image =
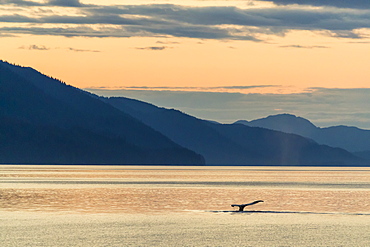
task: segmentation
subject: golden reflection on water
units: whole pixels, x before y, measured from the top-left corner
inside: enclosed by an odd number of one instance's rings
[[[266,201],[245,209],[260,211],[324,213],[361,213],[370,214],[370,168],[306,168],[286,167],[174,167],[130,166],[5,166],[0,166],[0,210],[13,211],[23,210],[34,211],[63,211],[97,213],[160,214],[205,211],[229,211],[236,210],[229,205],[236,203],[247,203],[258,199]]]
[[[145,179],[155,180],[196,181],[268,181],[272,182],[276,181],[293,182],[319,182],[323,181],[330,182],[365,182],[370,183],[370,168],[322,167],[313,168],[307,167],[207,167],[186,167],[171,166],[167,167],[163,166],[69,166],[0,166],[0,178],[78,178],[99,179],[103,178],[132,180]]]
[[[250,210],[313,212],[370,213],[369,191],[352,191],[340,190],[336,191],[328,190],[313,190],[271,189],[272,188],[259,189],[235,188],[231,189],[219,188],[156,188],[134,187],[132,188],[113,188],[51,189],[6,189],[1,191],[0,209],[7,210],[58,211],[75,211],[95,213],[139,213],[143,214],[192,211],[198,210],[207,211],[227,211],[236,210],[229,206],[234,203],[245,203],[258,199],[262,199],[266,202],[257,205],[251,206]]]

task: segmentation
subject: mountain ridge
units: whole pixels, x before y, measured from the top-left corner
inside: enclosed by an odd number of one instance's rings
[[[159,164],[163,163],[204,164],[203,158],[192,151],[184,148],[173,142],[166,137],[131,116],[124,113],[81,90],[65,84],[29,68],[12,65],[2,61],[0,65],[0,118],[5,122],[18,122],[23,129],[36,127],[39,135],[26,139],[19,136],[19,145],[29,142],[31,147],[33,142],[40,150],[47,150],[53,147],[37,142],[43,138],[42,128],[52,128],[54,132],[64,133],[64,137],[69,137],[72,129],[83,129],[84,136],[79,136],[80,140],[75,140],[81,150],[87,149],[83,152],[93,154],[96,149],[84,140],[94,136],[103,142],[94,141],[95,145],[101,146],[100,153],[105,157],[113,154],[117,157],[107,159],[108,164],[110,159],[116,163],[138,163]],[[67,159],[68,153],[62,153],[64,145],[60,134],[58,148],[54,148],[53,152],[59,152],[54,161],[48,159],[48,162],[75,163],[85,163],[81,152],[81,162],[76,158]],[[0,158],[10,156],[5,154],[6,147],[14,153],[14,157],[21,154],[21,150],[16,149],[17,143],[6,139],[3,134],[2,150]],[[124,150],[114,148],[113,140],[120,140],[120,145],[116,146]],[[27,155],[23,155],[24,163],[28,163]],[[55,135],[49,142],[58,142]],[[8,131],[4,125],[2,132]],[[12,161],[3,159],[2,163]],[[100,159],[98,163],[102,163],[105,159]],[[25,136],[31,133],[22,132]],[[40,154],[38,159],[43,160]],[[8,146],[13,142],[13,147]],[[123,151],[127,148],[130,152]],[[100,145],[104,142],[108,145]]]
[[[174,109],[162,108],[142,101],[120,97],[101,97],[66,84],[59,80],[46,76],[32,68],[13,65],[0,60],[0,163],[31,163],[106,164],[182,164],[204,165],[291,165],[295,166],[306,165],[316,166],[325,165],[354,165],[359,166],[368,165],[368,162],[342,149],[319,144],[314,141],[295,134],[290,134],[258,127],[251,127],[240,124],[222,124],[196,118]]]
[[[297,134],[310,139],[314,140],[320,144],[330,145],[329,146],[342,148],[352,152],[365,152],[370,150],[370,130],[359,129],[358,127],[341,125],[322,128],[316,126],[306,119],[290,114],[278,114],[250,121],[241,120],[234,122],[249,126],[266,128],[287,133]]]
[[[354,156],[345,150],[332,148],[324,145],[320,145],[313,141],[294,134],[287,134],[282,132],[259,128],[248,127],[241,124],[221,124],[199,119],[176,110],[163,108],[137,100],[121,97],[102,97],[102,100],[111,104],[121,110],[139,119],[181,145],[203,155],[207,164],[221,165],[226,163],[234,165],[312,165],[319,164],[324,165],[341,164],[340,158],[345,163],[356,159]],[[358,159],[355,163],[361,164]],[[316,160],[311,157],[317,157]]]

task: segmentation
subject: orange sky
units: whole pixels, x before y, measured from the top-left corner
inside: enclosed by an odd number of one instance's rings
[[[176,7],[190,7],[183,12],[191,18],[184,20],[171,16],[151,16],[157,9],[157,5],[151,10],[120,14],[118,18],[141,18],[152,21],[157,26],[155,34],[152,29],[139,29],[136,24],[129,27],[138,29],[129,33],[128,37],[117,37],[116,31],[123,26],[104,22],[100,24],[72,23],[59,23],[53,19],[49,24],[43,18],[47,16],[51,18],[66,16],[89,17],[91,6],[57,6],[40,1],[33,1],[44,5],[29,7],[12,5],[6,1],[0,5],[0,59],[26,66],[30,66],[48,75],[59,78],[69,84],[79,87],[108,87],[117,88],[133,86],[142,87],[210,87],[233,86],[282,85],[286,87],[288,92],[310,87],[350,88],[369,87],[370,77],[369,69],[370,61],[370,32],[366,25],[359,21],[357,26],[338,31],[341,27],[336,27],[330,19],[327,24],[308,24],[292,13],[292,20],[279,20],[277,14],[284,11],[303,11],[314,15],[318,13],[324,17],[359,12],[353,19],[362,17],[370,11],[335,7],[286,6],[275,5],[271,2],[248,1],[255,6],[247,5],[245,1],[198,1],[194,0],[174,1],[84,1],[70,0],[74,4],[97,4],[101,7],[120,3],[123,10],[122,5],[130,5],[171,3]],[[74,28],[78,31],[82,30],[78,37],[66,37],[54,32],[48,33],[51,28]],[[84,28],[92,28],[103,33],[107,30],[107,37],[94,37],[85,34]],[[219,25],[231,10],[235,14],[242,13],[236,20],[237,24],[228,24],[233,21],[226,18],[225,23]],[[277,27],[263,24],[270,16],[284,23]],[[227,30],[228,36],[212,37],[213,32]],[[14,15],[38,19],[38,21],[17,20]],[[99,9],[99,14],[92,17],[99,21],[105,12]],[[256,40],[244,40],[242,32]],[[157,20],[165,20],[172,23],[156,24]],[[201,30],[213,29],[202,37]],[[196,7],[202,6],[200,15]],[[41,33],[39,28],[45,28],[45,32]],[[182,28],[187,30],[178,34]],[[160,5],[160,9],[169,7]],[[211,16],[220,12],[224,14]],[[205,5],[211,9],[203,9]],[[249,12],[252,8],[257,11]]]

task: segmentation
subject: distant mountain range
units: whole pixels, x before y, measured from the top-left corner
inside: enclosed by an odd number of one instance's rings
[[[258,127],[290,133],[297,134],[315,141],[320,144],[330,145],[329,146],[342,148],[354,153],[359,156],[370,158],[370,130],[366,130],[348,126],[334,126],[325,128],[321,128],[316,126],[306,119],[289,114],[280,114],[250,121],[240,120],[236,122],[251,127]]]
[[[177,110],[171,109],[160,108],[150,104],[136,100],[120,97],[112,97],[110,98],[101,98],[106,102],[138,119],[162,133],[175,142],[204,156],[207,164],[220,165],[339,165],[354,164],[358,165],[365,164],[362,160],[350,153],[342,149],[334,148],[324,145],[320,145],[313,141],[294,134],[289,134],[262,128],[249,127],[239,124],[220,124],[195,118]]]
[[[98,96],[65,84],[58,80],[46,76],[33,69],[14,65],[0,61],[0,163],[55,164],[158,164],[231,165],[303,165],[320,166],[324,165],[341,166],[358,166],[369,165],[370,162],[347,151],[338,145],[321,145],[311,137],[307,138],[302,136],[318,128],[305,119],[299,119],[300,123],[294,125],[294,132],[284,133],[282,129],[275,130],[269,126],[250,127],[250,121],[233,124],[220,124],[196,118],[174,109],[165,109],[137,100],[120,97],[107,98]],[[281,124],[281,129],[291,124],[289,120],[287,124]]]

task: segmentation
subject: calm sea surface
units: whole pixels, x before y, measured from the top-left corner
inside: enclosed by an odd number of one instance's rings
[[[296,167],[218,167],[164,166],[40,166],[0,165],[0,246],[370,246],[370,168]],[[237,212],[229,205],[247,203],[261,199],[265,202],[246,207],[245,212]]]

